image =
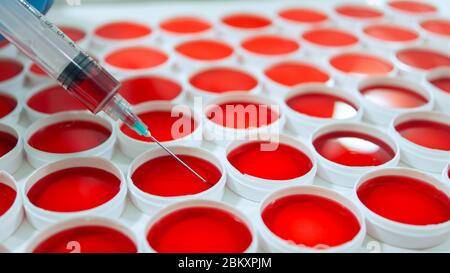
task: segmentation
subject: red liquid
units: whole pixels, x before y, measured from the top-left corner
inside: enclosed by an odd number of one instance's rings
[[[286,144],[265,142],[261,141],[255,141],[239,146],[230,152],[227,156],[228,161],[238,170],[243,174],[265,179],[276,180],[287,180],[297,178],[302,176],[309,172],[313,166],[312,162],[309,157],[299,150]],[[266,147],[261,145],[270,145]],[[273,148],[268,150],[264,148]]]
[[[156,252],[189,253],[232,253],[243,252],[248,248],[252,241],[252,237],[249,229],[243,221],[234,215],[220,209],[204,207],[192,207],[178,210],[167,215],[154,224],[150,229],[147,235],[147,240],[150,245]]]
[[[173,18],[166,21],[160,24],[160,28],[170,32],[185,34],[188,33],[196,33],[205,31],[211,29],[212,25],[208,22],[202,19],[193,17],[176,17],[178,18]]]
[[[237,28],[250,29],[261,28],[266,27],[272,24],[271,20],[262,16],[251,14],[247,14],[241,13],[243,14],[236,14],[227,16],[223,18],[222,17],[222,22],[227,25]]]
[[[190,78],[190,83],[197,88],[207,92],[216,93],[222,93],[236,91],[249,91],[257,86],[258,82],[254,77],[244,72],[243,72],[229,68],[212,68],[199,73]]]
[[[5,184],[0,181],[0,217],[3,215],[10,209],[14,202],[17,194],[15,190],[11,187]]]
[[[450,126],[443,123],[436,122],[432,121],[420,120],[413,120],[398,124],[395,128],[403,137],[416,144],[425,147],[439,150],[450,151]]]
[[[326,83],[331,77],[325,72],[311,65],[301,63],[291,62],[284,62],[275,65],[264,71],[264,74],[272,80],[280,84],[287,86],[294,86],[299,84],[316,82],[319,83]]]
[[[352,103],[342,98],[333,95],[318,93],[307,93],[303,94],[300,94],[290,98],[285,103],[292,109],[298,112],[309,116],[321,118],[344,119],[350,118],[356,115],[358,110]]]
[[[149,130],[156,139],[161,142],[174,140],[185,137],[192,133],[196,129],[197,125],[194,119],[190,116],[181,114],[180,116],[177,115],[172,117],[170,111],[150,111],[138,115],[141,120],[147,125]],[[141,141],[148,142],[153,142],[150,138],[139,135],[133,130],[127,126],[123,124],[120,128],[123,133],[128,136],[134,139]],[[177,125],[183,125],[180,127]]]
[[[442,90],[445,92],[450,93],[450,78],[440,78],[430,81],[433,85]]]
[[[159,50],[147,47],[137,47],[129,47],[124,49],[120,49],[111,53],[107,55],[105,61],[111,65],[124,69],[147,69],[155,67],[160,65],[164,63],[168,60],[168,56],[163,52]]]
[[[361,202],[369,209],[373,212],[381,216],[394,221],[406,224],[417,225],[428,225],[444,223],[450,220],[450,199],[446,194],[435,187],[415,178],[400,176],[388,175],[373,178],[366,181],[357,189],[357,195]]]
[[[393,70],[393,66],[390,62],[375,56],[355,53],[348,53],[346,54],[342,54],[332,58],[330,61],[331,65],[337,69],[345,73],[359,74],[368,75],[385,75],[389,73]]]
[[[8,80],[16,76],[22,72],[23,68],[22,64],[13,60],[7,59],[0,59],[0,82]]]
[[[330,199],[319,196],[306,194],[298,194],[283,197],[274,201],[267,206],[262,213],[262,218],[265,224],[274,234],[290,243],[310,247],[316,247],[321,249],[341,245],[352,240],[358,233],[361,227],[355,215],[348,209],[337,202]]]
[[[329,160],[341,165],[358,167],[367,166],[379,166],[393,159],[395,155],[394,151],[388,144],[377,138],[363,133],[346,131],[339,131],[325,134],[315,139],[313,142],[314,147],[319,154]]]
[[[436,19],[432,19],[424,21],[419,25],[423,28],[428,31],[438,34],[448,36],[450,36],[450,20]]]
[[[12,112],[16,108],[17,104],[17,102],[14,97],[8,96],[9,95],[0,94],[0,119],[6,116]]]
[[[364,33],[376,39],[391,42],[405,42],[414,40],[419,38],[419,35],[415,31],[411,30],[401,27],[386,25],[372,25],[364,28]]]
[[[78,42],[85,38],[86,35],[83,30],[74,27],[64,26],[59,26],[60,30],[66,34],[69,38],[75,42]]]
[[[383,16],[383,13],[379,11],[368,6],[362,5],[341,5],[335,9],[339,14],[358,19],[371,19],[378,18]]]
[[[139,189],[147,193],[154,195],[167,197],[172,196],[179,196],[196,194],[208,190],[213,185],[217,183],[222,175],[219,169],[211,163],[205,160],[193,156],[183,155],[178,156],[195,171],[207,181],[210,185],[203,182],[186,168],[170,156],[163,156],[149,160],[140,166],[132,175],[132,181]]]
[[[403,63],[410,66],[417,68],[428,70],[433,69],[439,67],[450,66],[450,58],[440,53],[428,50],[418,49],[405,49],[397,52],[396,57]]]
[[[217,60],[226,58],[230,56],[234,51],[231,47],[224,43],[211,40],[197,40],[193,41],[189,41],[181,44],[174,49],[179,53],[193,59],[202,60]]]
[[[2,157],[11,151],[17,145],[18,141],[18,140],[15,136],[8,134],[10,133],[2,132],[0,130],[0,157]]]
[[[32,204],[44,210],[56,212],[77,212],[95,208],[109,201],[116,196],[120,189],[120,180],[114,175],[104,170],[88,167],[74,167],[72,168],[64,169],[50,174],[42,178],[34,184],[28,192],[27,195]]]
[[[117,21],[119,22],[114,22],[106,24],[101,26],[95,30],[95,35],[105,38],[117,40],[121,40],[132,39],[140,38],[151,34],[152,30],[148,27],[142,24],[137,23],[133,22],[121,21]]]
[[[33,251],[33,253],[70,253],[77,250],[77,246],[73,247],[73,241],[78,243],[80,253],[137,253],[137,248],[134,242],[126,235],[121,232],[114,229],[102,226],[82,226],[67,229],[51,236],[37,246]]]
[[[28,141],[29,145],[38,150],[50,153],[58,153],[63,154],[80,152],[95,148],[105,142],[111,135],[111,131],[99,124],[87,121],[81,121],[75,120],[73,121],[66,121],[50,125],[40,129],[33,134]]]
[[[227,102],[211,108],[206,114],[208,119],[215,123],[225,127],[238,129],[257,128],[268,125],[279,119],[278,113],[274,111],[267,105],[243,102]]]
[[[0,40],[0,49],[2,49],[9,45],[9,41],[5,39],[4,38],[1,42]]]
[[[86,108],[76,99],[69,93],[61,87],[57,86],[53,86],[43,90],[31,96],[27,102],[27,105],[34,110],[42,113],[51,114],[57,113],[65,111],[78,110],[85,110]]]
[[[412,13],[424,13],[435,12],[438,10],[432,5],[427,3],[416,1],[391,1],[387,4],[392,7],[396,9]]]
[[[332,47],[336,47],[349,46],[358,42],[358,38],[352,34],[347,32],[335,29],[318,29],[314,30],[308,31],[302,35],[303,39],[315,44],[323,46]]]
[[[30,70],[31,72],[40,76],[48,77],[48,74],[44,71],[37,65],[33,63],[30,68]]]
[[[149,101],[162,100],[172,100],[176,98],[182,91],[182,87],[177,83],[169,79],[163,77],[148,75],[147,76],[143,76],[131,78],[124,81],[122,81],[122,85],[120,91],[119,89],[119,94],[123,96],[130,104],[134,105],[145,102]]]
[[[266,55],[279,55],[291,53],[299,49],[300,45],[294,40],[289,39],[281,37],[273,36],[259,36],[246,40],[240,45],[247,50],[251,52]]]
[[[303,23],[317,23],[322,22],[328,20],[328,16],[326,14],[319,11],[313,9],[303,8],[289,8],[291,9],[286,9],[278,13],[279,16],[283,18],[294,22]]]
[[[370,101],[378,105],[386,107],[397,108],[413,108],[422,106],[429,102],[426,98],[410,89],[400,87],[396,86],[381,85],[379,86],[370,86],[365,88],[360,91],[363,96]]]

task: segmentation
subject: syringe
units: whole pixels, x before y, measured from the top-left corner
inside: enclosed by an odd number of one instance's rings
[[[51,77],[56,79],[58,83],[86,106],[92,112],[96,114],[102,111],[115,120],[120,120],[139,134],[150,138],[205,183],[209,183],[166,147],[156,140],[150,133],[148,128],[132,110],[127,101],[118,94],[121,84],[91,57],[81,49],[42,14],[24,0],[1,0],[0,9],[0,33],[4,36],[35,63],[41,67]]]

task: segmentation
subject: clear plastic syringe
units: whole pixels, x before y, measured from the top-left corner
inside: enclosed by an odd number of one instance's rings
[[[24,0],[1,0],[0,9],[0,33],[4,36],[22,52],[43,69],[51,77],[56,79],[58,83],[86,106],[92,112],[96,114],[102,111],[115,120],[120,120],[125,124],[141,135],[148,136],[205,183],[206,181],[174,154],[155,139],[148,130],[146,124],[142,122],[138,116],[132,112],[129,103],[118,94],[121,84],[92,58],[81,49],[41,13]]]

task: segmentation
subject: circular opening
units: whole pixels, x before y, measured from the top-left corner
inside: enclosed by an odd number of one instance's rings
[[[347,53],[335,56],[330,59],[330,64],[335,68],[342,72],[350,74],[367,75],[385,75],[390,73],[394,68],[392,64],[388,61],[373,55],[371,55],[360,53]]]
[[[12,96],[4,93],[0,93],[0,119],[5,117],[11,113],[15,110],[18,104],[17,100]]]
[[[259,36],[251,38],[246,40],[241,43],[242,48],[246,49],[248,51],[259,54],[266,55],[280,55],[292,53],[300,49],[300,45],[296,41],[291,39],[278,36],[272,36],[267,35],[263,36]]]
[[[397,10],[414,14],[433,13],[437,12],[437,8],[431,4],[429,3],[422,2],[416,1],[407,1],[398,0],[394,1],[391,1],[387,4],[391,7]]]
[[[205,20],[200,18],[185,16],[187,17],[177,17],[169,19],[164,21],[160,24],[160,28],[168,32],[180,34],[192,34],[206,31],[212,28],[211,24]]]
[[[210,61],[224,59],[232,55],[234,51],[233,48],[226,44],[225,43],[212,40],[197,40],[185,42],[177,46],[176,46],[175,50],[179,53],[187,57],[198,60],[205,61]]]
[[[290,9],[285,9],[279,12],[278,15],[282,18],[290,21],[296,23],[320,23],[328,20],[328,16],[324,13],[317,10],[306,8],[288,8]]]
[[[16,136],[4,131],[0,131],[0,158],[1,158],[7,154],[15,148],[18,143],[18,139]]]
[[[432,149],[446,151],[450,151],[450,125],[436,121],[421,119],[412,119],[396,124],[395,127],[396,131],[404,138],[420,146]]]
[[[450,66],[450,57],[447,56],[439,52],[427,49],[413,48],[408,49],[403,49],[397,52],[396,56],[399,61],[409,66],[420,69],[429,70],[440,67]]]
[[[364,33],[376,39],[389,42],[407,42],[415,40],[419,38],[419,35],[415,31],[402,27],[391,25],[384,25],[378,24],[380,25],[373,25],[365,27],[363,30]]]
[[[4,215],[12,206],[13,205],[15,200],[16,200],[17,193],[15,189],[4,183],[4,181],[0,181],[0,197],[1,195],[0,202],[0,217]],[[0,136],[0,142],[1,140],[1,134]]]
[[[142,69],[148,69],[156,67],[165,63],[168,61],[168,56],[163,52],[159,50],[148,47],[129,47],[114,51],[110,53],[105,57],[105,61],[109,64],[116,67],[123,69],[137,70]]]
[[[431,84],[437,88],[438,88],[443,91],[450,94],[450,76],[448,77],[442,76],[444,77],[438,77],[429,81]]]
[[[308,31],[302,34],[302,38],[309,42],[322,46],[331,47],[341,47],[350,46],[358,43],[358,38],[352,34],[345,31],[329,28],[331,29],[317,29]]]
[[[310,83],[314,82],[321,83],[325,83],[329,81],[330,77],[328,73],[312,65],[306,63],[294,62],[282,62],[274,65],[265,70],[264,73],[267,77],[276,82],[283,85],[290,87],[305,83]]]
[[[422,28],[428,31],[433,33],[450,37],[450,20],[440,19],[429,19],[431,20],[426,20],[421,22],[420,25]]]
[[[363,5],[342,5],[335,8],[335,9],[338,14],[360,20],[374,19],[379,18],[384,16],[383,12],[369,6]]]
[[[189,81],[195,87],[203,91],[214,93],[223,93],[235,91],[250,91],[257,86],[258,82],[253,76],[245,72],[230,68],[224,68],[213,68],[201,71],[192,76]]]
[[[383,107],[394,108],[413,108],[420,107],[428,103],[428,99],[423,96],[418,92],[408,87],[399,86],[386,83],[384,84],[376,84],[364,87],[359,90],[363,97],[369,101],[375,104]]]
[[[53,86],[47,87],[38,92],[33,95],[28,99],[27,104],[30,108],[38,112],[48,114],[53,114],[65,111],[78,110],[84,110],[87,108],[71,95],[63,88],[57,85]]]
[[[19,62],[11,59],[1,58],[0,59],[0,68],[1,66],[0,73],[0,82],[9,80],[17,76],[22,72],[24,68],[22,64]]]
[[[95,35],[104,38],[115,40],[124,40],[141,38],[150,35],[152,32],[151,28],[143,24],[138,23],[129,21],[116,21],[118,22],[113,22],[102,25],[95,30]]]
[[[234,14],[223,17],[221,21],[225,24],[232,27],[236,28],[249,29],[254,29],[263,28],[271,25],[272,21],[266,17],[254,14],[242,13],[238,13],[240,14]]]

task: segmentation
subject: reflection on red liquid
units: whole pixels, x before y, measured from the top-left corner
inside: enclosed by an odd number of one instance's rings
[[[443,54],[434,51],[423,49],[405,49],[397,52],[396,56],[401,62],[405,64],[416,68],[428,70],[440,67],[450,66],[450,57],[446,56]]]
[[[315,66],[309,64],[297,62],[283,62],[274,65],[264,71],[265,75],[274,81],[280,84],[291,87],[297,85],[305,83],[326,83],[330,78],[327,72],[323,71]]]
[[[412,108],[419,107],[424,105],[429,102],[426,98],[410,89],[397,86],[385,85],[376,85],[364,88],[360,91],[363,96],[368,100],[378,105],[386,107],[397,108]]]
[[[298,112],[309,116],[321,118],[344,119],[350,118],[356,115],[358,110],[357,107],[347,100],[333,95],[320,93],[306,93],[302,94],[299,94],[288,99],[286,103],[290,108]]]
[[[363,54],[355,53],[346,53],[344,54],[338,55],[330,59],[330,64],[337,69],[345,73],[357,74],[366,75],[385,75],[391,72],[394,68],[390,62],[375,56]]]

